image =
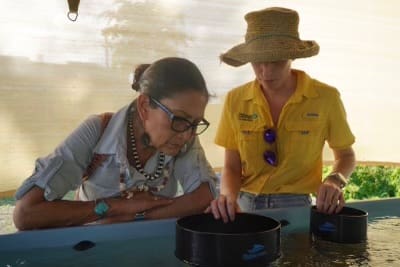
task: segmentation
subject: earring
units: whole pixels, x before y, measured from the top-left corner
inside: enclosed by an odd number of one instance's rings
[[[182,147],[180,151],[180,153],[185,153],[187,151],[188,145],[186,142]]]
[[[142,144],[147,147],[151,146],[150,145],[150,137],[145,131],[141,137]]]

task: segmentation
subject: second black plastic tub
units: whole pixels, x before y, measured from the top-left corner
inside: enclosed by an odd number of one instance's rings
[[[344,207],[338,214],[325,214],[321,212],[318,212],[316,206],[312,206],[310,216],[310,232],[316,237],[324,240],[341,243],[359,243],[365,241],[367,238],[368,214],[366,211],[349,207]]]

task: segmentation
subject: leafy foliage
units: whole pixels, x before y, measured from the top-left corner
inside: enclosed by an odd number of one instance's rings
[[[400,197],[400,167],[379,166],[357,166],[354,172],[352,173],[350,181],[344,190],[345,199],[348,200],[374,199],[375,198]],[[325,177],[330,171],[332,166],[324,166],[323,172]]]

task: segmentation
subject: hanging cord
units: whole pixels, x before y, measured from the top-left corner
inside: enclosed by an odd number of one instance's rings
[[[77,20],[78,16],[78,9],[80,1],[81,0],[68,0],[69,12],[67,14],[68,19],[74,22],[75,21]]]

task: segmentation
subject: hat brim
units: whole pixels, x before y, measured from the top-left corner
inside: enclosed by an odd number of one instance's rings
[[[290,39],[285,38],[281,39],[277,38],[272,40],[268,40],[261,38],[247,43],[243,43],[232,48],[225,53],[221,54],[220,59],[227,64],[235,67],[243,65],[250,62],[270,62],[293,59],[310,57],[319,54],[319,46],[315,41]]]

